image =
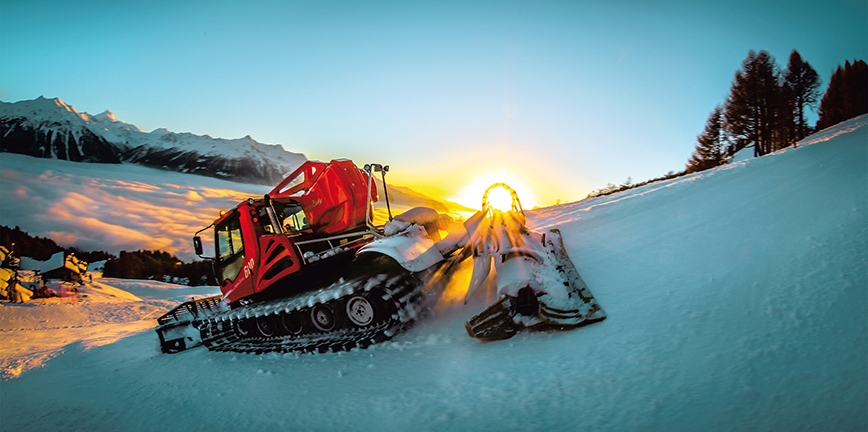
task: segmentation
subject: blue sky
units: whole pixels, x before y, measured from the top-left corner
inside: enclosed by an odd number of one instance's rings
[[[626,1],[598,2],[175,2],[65,2],[4,0],[0,7],[0,100],[11,102],[43,96],[58,97],[91,115],[110,109],[120,119],[149,131],[159,127],[232,139],[248,135],[261,142],[276,143],[314,159],[349,158],[390,164],[392,181],[449,198],[468,193],[462,186],[499,177],[525,185],[533,205],[582,199],[590,190],[627,180],[640,181],[683,169],[710,112],[726,98],[735,72],[750,49],[768,51],[783,68],[793,48],[820,73],[824,91],[832,71],[846,60],[868,59],[868,5],[865,1],[681,2]]]

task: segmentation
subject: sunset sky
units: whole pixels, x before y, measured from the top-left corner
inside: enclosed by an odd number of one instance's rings
[[[391,181],[428,193],[461,200],[478,199],[489,180],[511,182],[530,206],[579,200],[592,190],[627,180],[641,181],[683,169],[710,112],[726,98],[735,72],[750,50],[767,50],[783,68],[793,48],[819,72],[825,90],[832,72],[846,60],[868,59],[868,4],[864,1],[782,1],[442,2],[237,2],[212,1],[90,2],[9,0],[0,5],[0,99],[7,102],[53,96],[94,115],[109,108],[120,119],[148,131],[159,128],[231,139],[250,135],[259,142],[276,143],[314,159],[348,158],[391,165]]]

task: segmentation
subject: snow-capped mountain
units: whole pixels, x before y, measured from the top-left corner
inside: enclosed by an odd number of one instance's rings
[[[303,154],[288,152],[279,145],[260,143],[248,136],[237,139],[225,139],[187,133],[174,133],[165,129],[143,132],[137,126],[117,120],[112,112],[108,111],[95,115],[79,112],[59,98],[49,99],[40,96],[36,99],[11,103],[0,101],[0,151],[17,153],[37,157],[83,162],[114,163],[128,162],[155,168],[201,175],[249,183],[273,185],[306,160]]]
[[[103,126],[111,116],[107,112],[93,117],[85,113],[80,113],[59,99],[46,99],[41,97],[35,100],[12,103],[0,102],[0,150],[38,157],[84,162],[120,163],[124,152],[128,149],[125,141],[120,139],[112,126],[112,134],[104,133],[110,130]],[[136,128],[135,132],[142,132]]]

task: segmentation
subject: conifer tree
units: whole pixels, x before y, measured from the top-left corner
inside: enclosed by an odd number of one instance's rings
[[[736,151],[753,144],[755,156],[762,156],[780,147],[781,135],[779,130],[781,98],[780,74],[772,56],[765,51],[755,52],[751,50],[742,64],[742,69],[736,72],[729,96],[724,107],[727,133],[734,139]]]
[[[817,130],[823,129],[844,120],[844,100],[846,96],[844,93],[843,70],[842,66],[838,66],[836,70],[832,75],[830,79],[829,85],[820,103],[818,111],[819,117],[816,126]],[[849,60],[846,65],[849,67]]]
[[[702,134],[697,137],[698,144],[693,154],[689,160],[686,169],[687,173],[696,172],[716,167],[723,163],[726,150],[726,140],[724,132],[724,115],[722,106],[718,105],[711,114],[707,121],[705,128]]]
[[[818,121],[815,129],[823,129],[843,121],[868,112],[868,66],[863,60],[857,60],[851,65],[848,60],[843,67],[839,66],[832,75],[829,86],[820,103]]]
[[[779,98],[776,106],[777,114],[775,132],[775,141],[773,146],[773,150],[781,149],[788,146],[793,145],[797,142],[797,124],[795,110],[796,112],[796,101],[795,92],[786,83],[782,76]]]
[[[820,78],[816,71],[811,67],[809,63],[803,60],[797,51],[793,50],[790,56],[786,71],[784,75],[784,90],[788,100],[789,112],[793,119],[794,133],[791,138],[795,141],[803,139],[810,131],[804,115],[805,108],[815,106],[819,99]]]
[[[851,76],[848,80],[849,84],[848,88],[851,102],[851,118],[863,114],[868,113],[868,64],[862,60],[854,61],[851,71]]]

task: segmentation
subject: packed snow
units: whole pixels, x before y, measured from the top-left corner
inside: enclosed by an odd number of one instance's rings
[[[560,228],[569,255],[609,318],[604,321],[566,332],[524,333],[504,342],[481,343],[466,336],[463,322],[486,306],[491,293],[479,291],[466,306],[448,294],[419,325],[388,343],[346,353],[249,355],[212,352],[199,348],[173,355],[160,354],[154,327],[158,311],[201,291],[154,282],[95,279],[80,303],[0,305],[0,342],[4,380],[0,386],[0,429],[10,430],[581,430],[868,430],[868,151],[868,116],[862,116],[808,138],[795,148],[616,194],[530,212],[532,228]]]
[[[76,344],[89,348],[113,343],[125,337],[153,329],[155,319],[168,309],[189,298],[215,294],[220,292],[214,287],[190,287],[151,281],[139,281],[105,278],[99,278],[75,289],[78,295],[64,295],[60,297],[34,299],[26,303],[4,303],[0,313],[0,341],[0,379],[16,378],[34,367],[41,367],[48,360],[64,352],[65,347]],[[6,429],[1,422],[0,427]]]

